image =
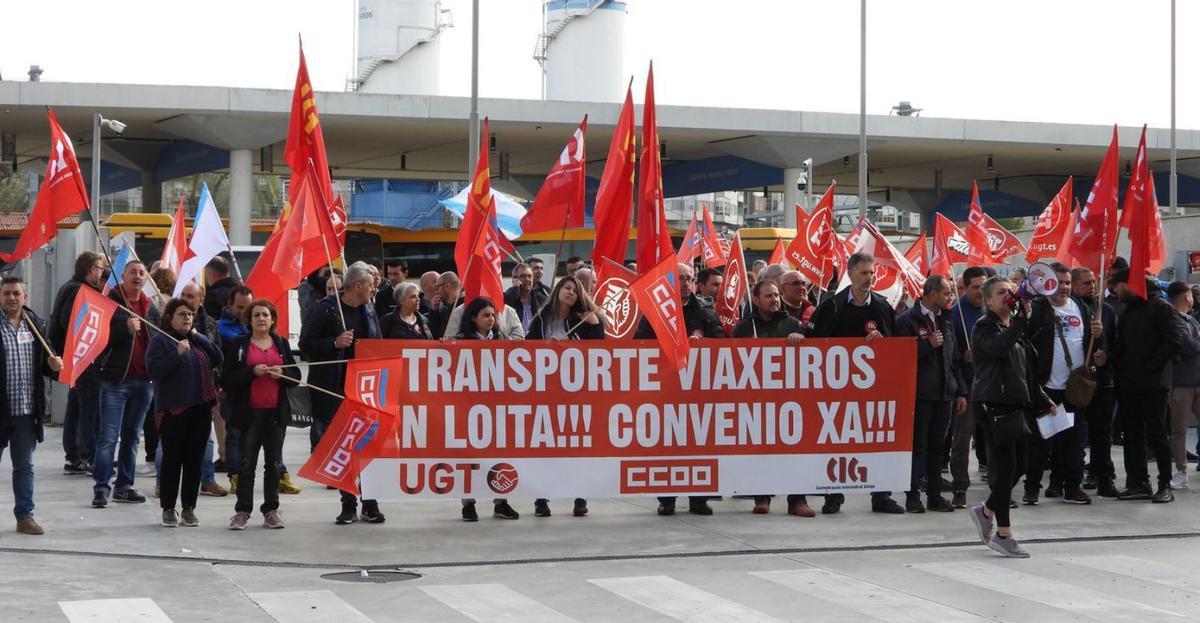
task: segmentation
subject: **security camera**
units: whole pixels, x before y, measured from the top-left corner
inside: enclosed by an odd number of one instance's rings
[[[805,190],[808,184],[808,173],[802,171],[796,182],[797,188],[798,190],[803,191]]]
[[[118,135],[123,133],[126,129],[127,125],[117,120],[107,119],[105,121],[105,125]]]

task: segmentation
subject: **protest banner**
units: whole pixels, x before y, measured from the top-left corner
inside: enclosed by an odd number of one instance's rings
[[[898,339],[811,339],[792,347],[783,340],[694,340],[685,366],[676,373],[662,358],[655,340],[445,342],[363,340],[356,343],[357,354],[396,366],[382,392],[386,404],[400,405],[395,432],[361,474],[363,496],[383,500],[417,497],[602,497],[632,495],[812,493],[905,490],[909,487],[915,383],[915,341]]]

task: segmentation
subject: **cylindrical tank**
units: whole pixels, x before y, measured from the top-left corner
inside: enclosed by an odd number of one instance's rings
[[[546,0],[544,8],[546,18],[545,85],[546,98],[552,100],[607,102],[621,101],[628,78],[625,66],[625,25],[627,13],[626,3],[614,0]]]
[[[438,95],[440,86],[440,33],[448,25],[449,15],[439,0],[358,0],[357,80],[359,91],[373,93],[398,93],[424,95]]]

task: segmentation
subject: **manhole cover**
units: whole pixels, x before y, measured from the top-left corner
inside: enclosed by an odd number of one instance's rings
[[[320,575],[322,579],[347,582],[374,583],[387,583],[411,580],[421,578],[420,574],[412,572],[396,570],[362,570],[358,571],[337,572]]]

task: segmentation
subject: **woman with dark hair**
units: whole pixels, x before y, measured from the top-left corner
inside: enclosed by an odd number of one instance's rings
[[[465,340],[503,340],[497,328],[497,315],[495,305],[488,297],[476,297],[467,304],[464,310],[461,329],[456,339]],[[501,519],[519,520],[519,513],[509,505],[505,498],[494,499],[494,508],[493,517]],[[462,499],[462,521],[473,522],[478,521],[478,515],[475,506],[475,498]]]
[[[288,341],[274,332],[279,317],[276,307],[268,300],[260,299],[253,302],[245,309],[243,323],[250,328],[250,333],[237,338],[227,346],[228,359],[225,363],[223,381],[231,412],[231,423],[240,433],[241,463],[238,474],[238,486],[235,513],[230,522],[230,530],[246,529],[253,507],[255,478],[260,449],[264,455],[263,503],[260,509],[264,516],[264,527],[271,528],[284,528],[278,508],[281,456],[285,433],[291,417],[287,388],[301,381]]]
[[[428,322],[419,311],[420,305],[420,289],[416,283],[406,282],[392,289],[394,295],[395,309],[381,317],[380,322],[381,334],[383,338],[398,339],[432,339],[432,335],[428,327]]]
[[[974,370],[971,398],[976,413],[980,414],[988,446],[990,496],[984,504],[971,509],[970,515],[984,544],[1004,556],[1026,559],[1029,555],[1013,537],[1010,520],[1011,494],[1018,477],[1025,469],[1028,436],[1037,416],[1054,410],[1054,405],[1038,383],[1032,381],[1033,361],[1038,355],[1025,338],[1031,302],[1014,298],[1011,282],[999,277],[991,277],[985,281],[982,288],[986,313],[976,323],[971,335]]]
[[[205,336],[193,330],[194,312],[182,299],[171,299],[164,308],[161,322],[163,331],[152,338],[147,348],[145,366],[156,386],[154,416],[157,423],[162,451],[162,471],[159,475],[161,490],[162,525],[166,527],[196,527],[199,523],[194,511],[201,484],[201,463],[211,432],[211,409],[217,398],[214,372],[222,363],[221,351]],[[182,516],[176,516],[175,505],[177,497],[182,499]]]
[[[557,282],[543,306],[530,323],[527,339],[564,340],[603,339],[605,335],[601,318],[596,307],[576,277],[566,276]],[[535,500],[535,517],[550,517],[552,513],[547,499],[540,498]],[[582,517],[588,514],[587,500],[577,497],[574,501],[573,516]]]

